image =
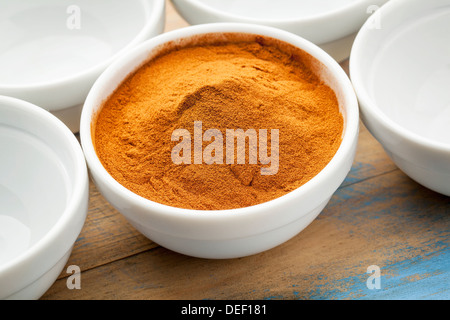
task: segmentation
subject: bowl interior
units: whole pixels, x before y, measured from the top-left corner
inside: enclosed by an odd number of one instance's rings
[[[75,181],[76,169],[75,160],[68,147],[60,137],[61,135],[45,121],[38,116],[28,114],[26,110],[17,108],[0,99],[0,146],[1,150],[0,167],[0,265],[10,261],[22,254],[46,235],[64,213],[73,189],[71,181]]]
[[[253,0],[233,0],[229,1],[217,0],[197,0],[198,2],[229,14],[256,19],[272,20],[295,19],[299,19],[326,13],[342,8],[359,0],[308,0],[304,1],[290,0],[269,1]]]
[[[5,0],[0,3],[0,74],[0,85],[27,85],[46,82],[64,78],[94,67],[110,58],[133,40],[138,35],[145,25],[149,12],[148,1],[140,0],[125,1],[117,0],[101,0],[91,1],[83,0],[74,2],[69,0],[53,0],[39,1],[27,0],[21,1]]]
[[[364,30],[364,38],[358,46],[357,58],[360,63],[354,66],[369,98],[382,113],[398,125],[411,132],[430,140],[450,146],[450,92],[449,88],[450,78],[450,32],[450,4],[442,5],[428,5],[429,1],[417,1],[415,6],[411,5],[412,9],[396,7],[397,10],[387,11],[380,16],[381,24],[379,29]],[[422,8],[416,5],[422,2]]]

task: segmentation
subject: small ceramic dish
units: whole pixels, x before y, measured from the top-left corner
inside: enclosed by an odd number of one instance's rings
[[[350,60],[350,71],[352,80],[360,102],[362,120],[373,135],[383,146],[386,151],[399,168],[416,181],[433,190],[450,196],[450,32],[450,0],[397,0],[387,4],[369,19],[356,38]],[[373,28],[375,19],[378,19],[378,28]]]
[[[27,102],[10,97],[0,96],[0,146],[1,150],[0,163],[0,299],[37,299],[50,287],[62,271],[85,221],[88,205],[88,178],[86,165],[80,144],[69,129],[57,118],[45,110]]]
[[[129,1],[113,0],[80,1],[56,0],[35,1],[29,0],[23,1],[5,0],[0,3],[0,75],[0,94],[14,97],[28,101],[50,111],[63,121],[74,132],[78,132],[82,105],[93,83],[103,70],[116,58],[128,49],[145,40],[162,32],[164,25],[165,0],[133,0]]]
[[[172,0],[175,7],[188,23],[195,24],[218,22],[234,22],[253,23],[275,27],[292,32],[305,38],[318,45],[327,52],[339,62],[348,58],[354,38],[362,25],[373,12],[388,0],[318,0],[296,1],[287,0],[275,1],[245,0],[233,0],[229,1],[215,0]]]
[[[330,198],[349,172],[353,161],[357,142],[359,118],[356,96],[347,75],[334,59],[314,44],[296,35],[279,29],[251,24],[225,23],[218,23],[187,27],[163,34],[148,41],[131,51],[111,65],[98,79],[87,97],[82,115],[80,133],[84,153],[94,181],[102,194],[117,210],[123,214],[134,227],[155,242],[171,250],[188,255],[205,258],[235,258],[262,252],[283,243],[297,234],[312,222],[327,204]],[[160,204],[141,197],[130,191],[117,182],[104,168],[96,154],[92,139],[92,125],[104,101],[131,72],[163,50],[167,49],[174,45],[181,46],[202,41],[209,43],[216,41],[227,41],[227,34],[252,41],[260,36],[289,44],[305,51],[314,57],[318,74],[336,93],[344,119],[345,126],[341,145],[331,162],[314,178],[299,188],[277,199],[254,206],[229,210],[195,210],[183,209]]]

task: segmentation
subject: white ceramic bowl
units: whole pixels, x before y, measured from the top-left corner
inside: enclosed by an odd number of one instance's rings
[[[357,36],[350,58],[350,71],[352,80],[360,102],[362,120],[373,135],[383,146],[396,165],[414,180],[433,190],[450,196],[450,25],[450,0],[396,0],[385,5],[370,19]],[[379,28],[373,28],[372,19],[380,19]]]
[[[347,75],[334,59],[312,43],[291,33],[274,28],[250,24],[219,23],[187,27],[157,36],[136,48],[110,66],[97,80],[87,98],[83,109],[80,132],[83,149],[94,181],[102,194],[117,210],[123,214],[134,227],[156,243],[177,252],[203,258],[232,258],[255,254],[279,245],[297,234],[316,218],[347,175],[351,167],[357,142],[359,119],[357,99]],[[334,158],[317,176],[298,189],[278,199],[250,207],[229,210],[207,211],[182,209],[164,205],[142,198],[119,184],[104,168],[96,155],[91,136],[91,124],[102,103],[133,70],[156,54],[169,43],[184,45],[204,34],[208,34],[208,39],[226,39],[225,33],[236,33],[248,35],[259,35],[280,40],[302,49],[318,59],[321,63],[321,77],[336,91],[345,122],[345,126],[342,143]]]
[[[234,22],[253,23],[275,27],[295,33],[318,45],[327,52],[339,62],[348,58],[354,38],[362,25],[367,19],[378,7],[387,2],[387,0],[308,0],[296,1],[288,0],[272,1],[250,0],[172,0],[175,7],[188,23],[195,24],[218,22]]]
[[[62,271],[85,221],[88,204],[88,178],[86,165],[80,144],[69,129],[57,118],[45,110],[27,102],[10,97],[0,96],[0,278],[0,299],[37,299],[50,287]]]
[[[164,27],[165,0],[97,0],[93,1],[49,0],[42,1],[26,0],[21,1],[5,0],[0,2],[0,76],[0,94],[14,97],[28,101],[50,111],[63,121],[74,132],[78,132],[82,105],[92,85],[101,72],[116,58],[128,49],[145,40],[162,32]]]

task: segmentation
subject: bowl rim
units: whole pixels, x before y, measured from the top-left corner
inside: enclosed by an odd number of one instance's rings
[[[334,174],[342,165],[346,157],[351,150],[359,132],[359,115],[357,99],[347,75],[340,65],[330,56],[315,44],[295,34],[273,27],[243,23],[226,22],[195,25],[170,31],[148,40],[130,51],[124,56],[117,60],[98,78],[87,97],[81,117],[80,136],[88,167],[117,194],[121,195],[135,205],[144,210],[151,208],[153,215],[176,218],[182,220],[209,221],[213,220],[219,222],[238,217],[251,216],[257,214],[263,210],[269,210],[279,206],[303,194],[308,194],[318,185],[323,185],[328,176]],[[103,166],[97,156],[93,145],[91,133],[91,122],[93,113],[97,111],[95,104],[96,96],[104,97],[101,90],[114,76],[115,71],[125,66],[129,66],[132,59],[142,53],[148,53],[160,45],[174,40],[193,37],[202,34],[213,34],[216,33],[235,33],[261,35],[274,38],[301,48],[321,62],[338,81],[345,99],[349,103],[343,107],[347,115],[341,145],[332,159],[321,172],[299,188],[278,198],[256,205],[241,208],[220,210],[200,210],[175,207],[158,203],[140,196],[127,189],[114,179]]]
[[[266,19],[254,18],[243,15],[239,15],[220,10],[213,6],[205,4],[204,2],[197,0],[171,0],[172,2],[177,1],[183,1],[189,3],[194,6],[206,12],[215,16],[220,16],[224,17],[228,19],[236,19],[245,20],[251,23],[260,23],[262,24],[267,23],[280,24],[303,23],[311,23],[317,20],[329,19],[329,18],[341,15],[348,14],[352,13],[360,7],[364,5],[365,6],[372,4],[373,0],[367,0],[353,1],[335,10],[325,12],[307,16],[302,18],[271,19]]]
[[[27,84],[14,84],[0,83],[0,90],[44,90],[51,87],[63,85],[68,85],[80,79],[92,77],[99,74],[112,62],[131,48],[146,39],[149,33],[157,28],[159,19],[165,13],[165,4],[164,0],[137,0],[144,11],[145,18],[145,23],[137,34],[121,48],[107,59],[100,62],[93,66],[70,75],[55,79]]]
[[[45,235],[21,254],[7,262],[0,265],[0,282],[4,276],[12,275],[21,268],[29,268],[30,264],[40,259],[40,255],[56,245],[60,248],[66,247],[65,253],[74,243],[70,243],[58,244],[58,239],[70,229],[74,227],[72,223],[79,214],[79,209],[84,200],[88,187],[88,174],[84,156],[80,144],[73,133],[57,118],[47,111],[33,104],[26,101],[11,97],[0,95],[0,105],[3,104],[7,105],[11,108],[27,112],[30,116],[35,118],[43,125],[47,124],[53,128],[52,131],[61,135],[66,142],[66,151],[69,152],[74,162],[75,171],[74,178],[69,181],[71,186],[71,191],[64,210],[56,222]],[[47,260],[43,263],[36,267],[42,275],[58,260],[52,261]],[[27,277],[23,276],[19,280],[23,282],[28,281]]]
[[[361,74],[359,66],[364,58],[364,47],[363,43],[370,38],[369,26],[373,25],[374,21],[377,17],[373,14],[364,24],[358,33],[354,41],[349,60],[349,69],[350,77],[359,101],[361,110],[366,113],[379,124],[393,132],[403,139],[411,143],[425,148],[431,150],[436,150],[440,152],[450,152],[450,143],[439,142],[416,133],[402,126],[393,120],[382,111],[369,93],[365,85],[364,76]],[[394,14],[399,10],[403,10],[405,5],[409,5],[411,0],[399,0],[395,1],[389,1],[376,12],[384,17]],[[425,7],[430,2],[418,0],[417,3],[421,3]]]

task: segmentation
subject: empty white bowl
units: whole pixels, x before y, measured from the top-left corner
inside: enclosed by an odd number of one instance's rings
[[[312,43],[289,32],[269,27],[250,24],[218,23],[187,27],[163,34],[148,41],[134,49],[111,65],[98,79],[87,97],[82,114],[80,133],[84,153],[94,181],[102,194],[117,210],[123,214],[134,227],[155,242],[171,250],[188,255],[205,258],[233,258],[255,254],[274,247],[290,239],[312,222],[325,206],[348,173],[353,162],[357,139],[359,119],[357,99],[347,75],[334,59]],[[160,204],[141,197],[130,191],[114,180],[102,165],[96,154],[91,135],[91,126],[103,102],[131,72],[160,52],[174,45],[187,45],[193,41],[198,44],[200,35],[204,35],[201,41],[225,41],[227,33],[244,35],[248,38],[262,36],[279,40],[302,49],[317,59],[321,78],[336,92],[345,122],[342,144],[331,162],[314,178],[298,189],[277,199],[254,206],[230,210],[220,210],[208,211],[183,209]]]
[[[416,181],[433,190],[450,196],[450,31],[450,0],[398,0],[385,4],[367,23],[361,30],[355,41],[350,60],[350,74],[360,102],[362,119],[369,130],[380,143],[399,168]],[[373,19],[379,19],[379,28],[374,28]]]
[[[84,224],[88,205],[88,178],[86,165],[80,144],[70,130],[57,118],[45,110],[27,102],[10,97],[0,96],[0,274],[0,299],[37,299],[49,288],[60,274],[70,255],[73,246]]]
[[[0,94],[14,97],[28,101],[50,111],[63,121],[74,132],[78,132],[82,105],[93,83],[103,70],[117,57],[131,47],[163,31],[165,4],[164,0],[139,0],[123,1],[119,0],[73,1],[67,0],[23,1],[5,0],[0,2],[0,76]]]
[[[373,12],[388,0],[304,0],[300,1],[284,0],[277,1],[245,0],[172,0],[175,7],[188,23],[195,24],[218,22],[234,22],[253,23],[275,27],[289,31],[301,36],[318,45],[338,61],[345,60],[349,55],[354,38],[362,25]]]

